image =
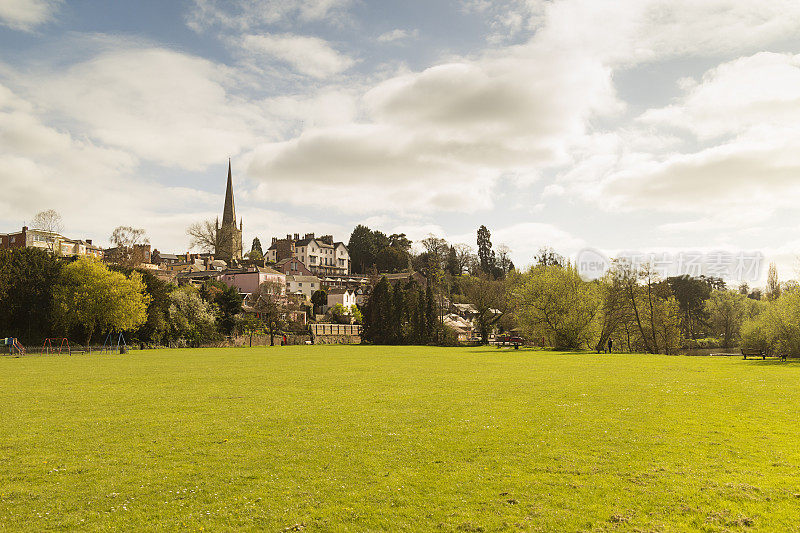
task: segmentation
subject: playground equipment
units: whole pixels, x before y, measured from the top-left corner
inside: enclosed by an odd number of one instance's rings
[[[10,346],[10,353],[12,356],[15,352],[19,355],[25,355],[25,350],[21,343],[19,342],[17,338],[3,338],[3,344],[9,346]]]
[[[48,353],[46,354],[56,353],[56,348],[54,348],[52,340],[56,342],[58,346],[57,351],[58,354],[62,354],[66,350],[67,355],[71,355],[71,349],[67,338],[48,338],[43,342],[42,353]]]
[[[115,333],[110,332],[105,339],[101,353],[106,353],[107,350],[109,354],[110,353],[114,353],[115,351],[121,353],[128,353],[128,348],[123,335],[120,331],[116,340],[116,347],[114,344],[114,337]]]

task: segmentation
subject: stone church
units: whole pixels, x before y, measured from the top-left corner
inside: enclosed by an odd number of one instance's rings
[[[243,224],[241,220],[237,229],[231,170],[231,163],[229,159],[229,164],[227,182],[227,186],[222,221],[221,226],[218,217],[216,221],[216,236],[215,259],[219,259],[224,261],[229,264],[242,260],[243,249],[242,234],[242,230]]]

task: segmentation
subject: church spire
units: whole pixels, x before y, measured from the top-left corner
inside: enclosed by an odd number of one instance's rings
[[[222,222],[223,227],[230,224],[235,225],[236,218],[233,191],[231,168],[231,162],[229,157],[229,163],[226,194]]]

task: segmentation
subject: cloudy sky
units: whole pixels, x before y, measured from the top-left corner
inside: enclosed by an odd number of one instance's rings
[[[800,1],[791,0],[226,0],[107,2],[99,1],[3,0],[0,4],[0,231],[15,231],[41,209],[56,208],[63,216],[67,235],[104,243],[117,225],[143,226],[160,251],[185,251],[187,224],[221,214],[228,156],[232,158],[238,214],[244,218],[245,240],[302,232],[330,233],[345,241],[356,223],[421,239],[430,233],[474,245],[477,225],[487,224],[495,242],[510,245],[516,264],[525,266],[539,247],[547,244],[570,256],[585,246],[606,250],[756,250],[777,261],[783,278],[793,277],[800,241]]]

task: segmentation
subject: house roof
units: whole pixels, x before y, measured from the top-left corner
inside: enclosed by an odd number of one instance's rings
[[[175,260],[177,261],[179,259],[177,255],[173,254],[161,253],[159,252],[158,256],[162,259]]]

